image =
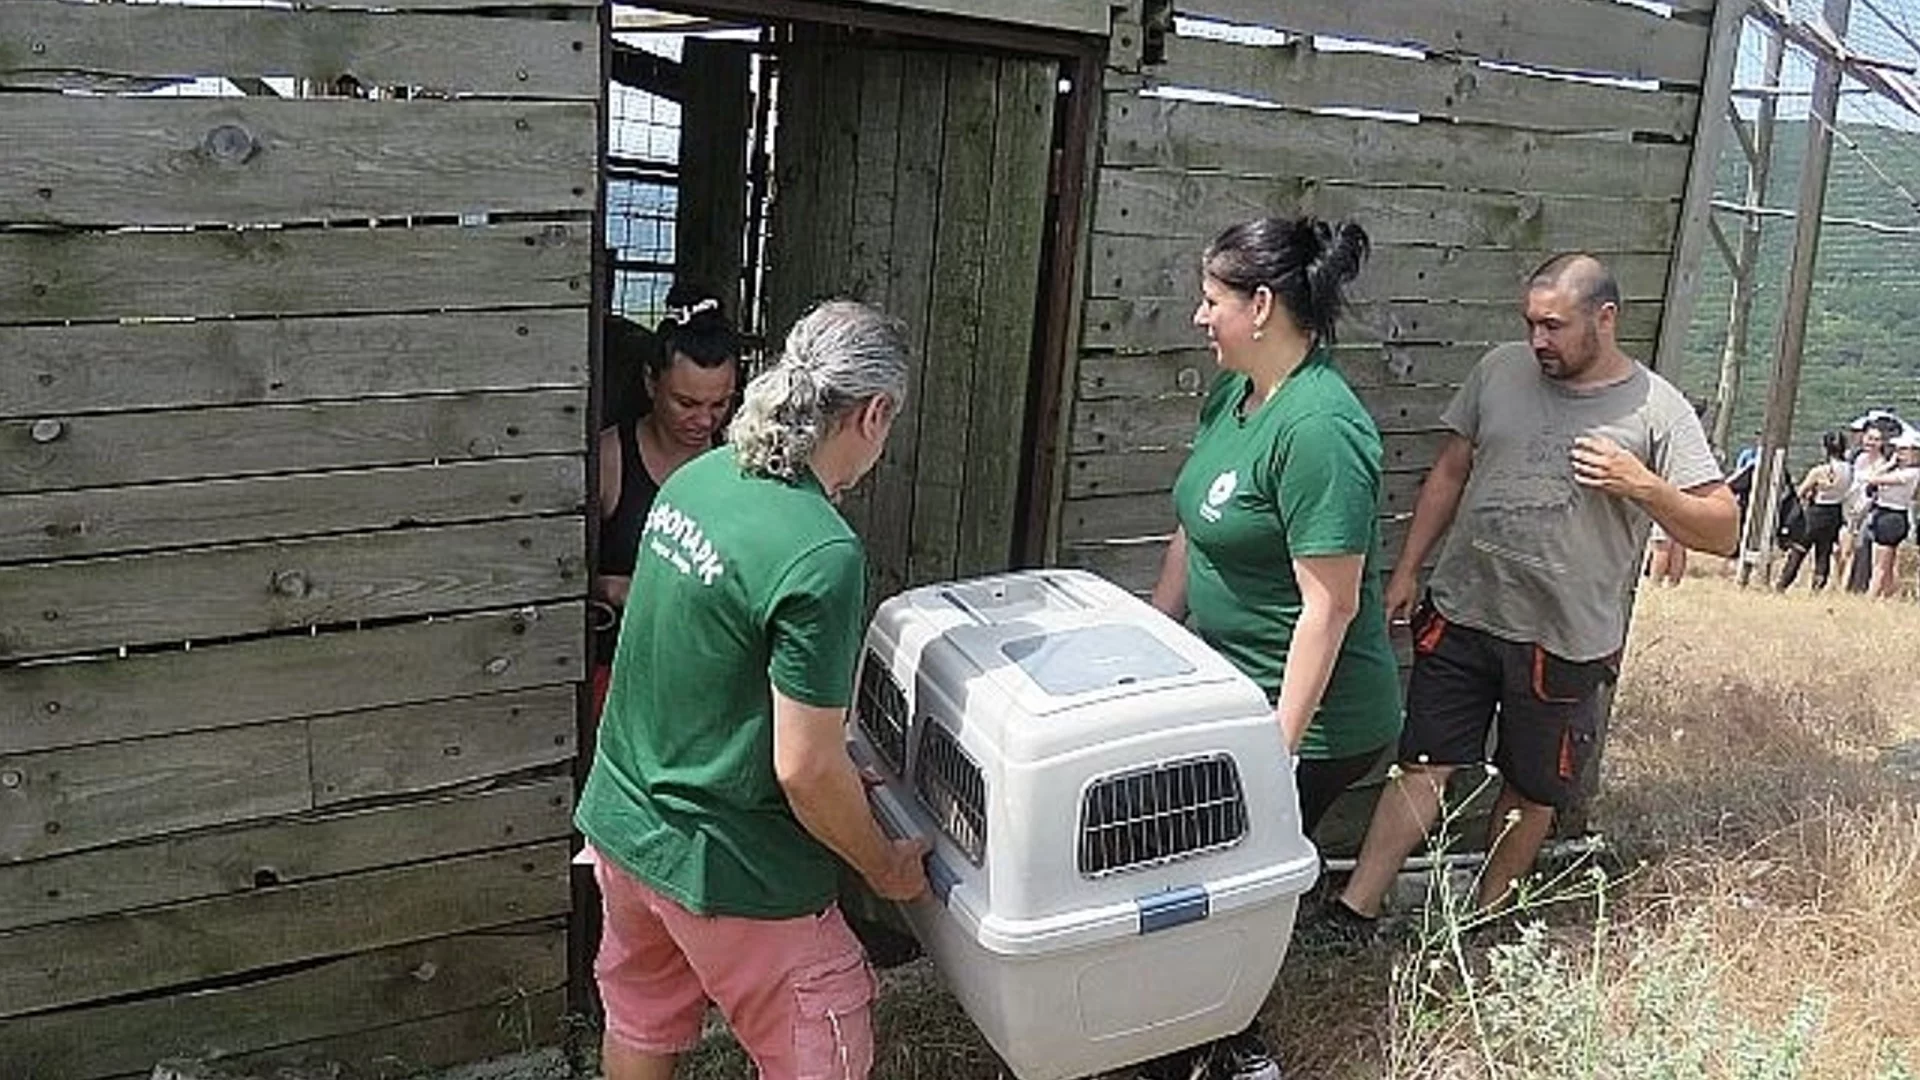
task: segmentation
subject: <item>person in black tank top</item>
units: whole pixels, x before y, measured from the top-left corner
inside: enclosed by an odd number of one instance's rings
[[[624,407],[618,399],[608,405],[614,422],[600,434],[598,487],[601,527],[593,593],[594,714],[603,701],[622,612],[630,600],[628,589],[646,516],[662,482],[681,465],[719,444],[737,398],[739,339],[715,296],[677,284],[667,297],[667,311],[651,340],[630,323],[614,327],[607,336],[609,368],[637,373],[642,394],[620,394],[622,378],[610,375],[617,397],[637,401]]]

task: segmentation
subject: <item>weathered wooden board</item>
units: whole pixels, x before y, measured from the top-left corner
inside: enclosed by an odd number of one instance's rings
[[[1116,542],[1087,542],[1062,546],[1060,564],[1088,569],[1133,592],[1145,594],[1157,580],[1165,553],[1168,535],[1161,535]],[[1406,518],[1382,518],[1382,554],[1387,561],[1395,558],[1404,541],[1407,525]]]
[[[1156,494],[1166,499],[1178,472],[1189,456],[1189,448],[1183,444],[1166,447],[1076,454],[1069,459],[1068,482],[1069,498],[1085,495]],[[1446,434],[1436,428],[1424,431],[1399,432],[1383,436],[1383,468],[1390,474],[1411,473],[1421,476],[1430,467]]]
[[[1623,138],[1566,135],[1445,122],[1412,123],[1299,113],[1283,109],[1111,95],[1108,101],[1104,162],[1114,166],[1152,166],[1182,170],[1213,169],[1250,174],[1310,175],[1330,180],[1435,184],[1500,191],[1617,196],[1624,192],[1651,199],[1678,198],[1689,158],[1686,146],[1627,142]]]
[[[909,9],[915,12],[1044,28],[1081,34],[1102,35],[1108,31],[1110,8],[1118,6],[1105,0],[872,0],[873,5]]]
[[[1527,335],[1518,291],[1510,302],[1459,303],[1359,302],[1351,310],[1351,318],[1341,325],[1342,343],[1407,342],[1496,343],[1523,338]],[[1617,321],[1617,339],[1623,343],[1651,341],[1659,324],[1663,305],[1658,300],[1630,300],[1625,303]]]
[[[0,1049],[0,1074],[25,1077],[54,1076],[85,1080],[150,1071],[155,1060],[176,1057],[210,1062],[293,1043],[350,1034],[405,1021],[509,1003],[518,996],[556,988],[565,980],[565,931],[548,922],[493,933],[465,934],[374,951],[218,988],[153,999],[75,1009],[12,1020]],[[371,1047],[383,1041],[374,1033],[364,1038]]]
[[[354,1034],[338,1036],[243,1055],[228,1060],[233,1066],[274,1075],[283,1068],[339,1080],[405,1080],[449,1068],[560,1045],[570,1029],[566,1019],[567,990],[563,987],[517,995],[513,1000]],[[477,1066],[472,1076],[503,1075]],[[144,1075],[111,1080],[148,1080]]]
[[[0,328],[0,417],[38,417],[65,413],[292,402],[318,399],[496,390],[578,387],[587,385],[588,316],[585,308],[337,318],[236,320]]]
[[[1694,307],[1700,291],[1700,268],[1710,230],[1722,151],[1730,125],[1721,118],[1735,109],[1731,95],[1743,44],[1749,5],[1730,0],[1713,13],[1701,108],[1702,120],[1692,138],[1690,165],[1683,196],[1682,219],[1665,289],[1669,302],[1653,361],[1655,367],[1671,380],[1679,384]]]
[[[1492,344],[1524,337],[1525,331],[1518,289],[1510,302],[1451,303],[1383,302],[1357,302],[1340,327],[1342,344],[1377,342]],[[1093,298],[1086,301],[1083,347],[1135,352],[1190,348],[1203,342],[1202,334],[1191,325],[1193,302],[1184,298],[1149,299]],[[1661,305],[1653,300],[1626,303],[1618,321],[1620,340],[1650,341],[1658,328]]]
[[[45,85],[48,76],[89,75],[142,78],[255,77],[289,76],[338,86],[344,79],[366,87],[410,86],[441,94],[597,99],[599,46],[592,23],[418,15],[379,15],[258,8],[221,8],[142,5],[78,5],[62,0],[15,0],[0,6],[0,85]]]
[[[807,209],[805,242],[814,256],[809,277],[810,299],[824,300],[847,294],[853,288],[869,296],[876,285],[869,252],[855,252],[853,236],[863,171],[879,164],[864,159],[861,124],[868,98],[884,95],[884,85],[869,86],[863,58],[851,48],[836,45],[824,49],[822,70],[815,82],[794,86],[794,94],[811,96],[813,131],[809,134],[808,155],[797,167],[809,173],[812,197]],[[864,485],[841,496],[840,511],[856,530],[866,528],[871,487]]]
[[[141,993],[271,966],[368,950],[562,914],[568,910],[568,843],[561,841],[339,877],[0,934],[0,950],[9,960],[0,967],[0,1017],[73,1005],[108,997]]]
[[[283,636],[175,651],[10,667],[0,671],[0,752],[11,754],[546,685],[576,681],[584,677],[585,617],[582,604],[575,602],[447,617],[370,629],[336,630],[313,635]]]
[[[513,459],[19,495],[0,499],[0,563],[107,555],[116,553],[429,524],[446,524],[581,512],[585,498],[585,461],[576,455]]]
[[[157,317],[284,316],[456,309],[585,305],[589,296],[591,229],[585,222],[504,224],[484,227],[439,226],[370,228],[209,230],[186,232],[0,232],[0,324]]]
[[[1363,224],[1376,244],[1421,244],[1553,251],[1575,249],[1664,253],[1672,248],[1678,217],[1677,202],[1655,199],[1640,200],[1327,183],[1310,178],[1172,172],[1154,169],[1105,169],[1100,174],[1094,227],[1099,233],[1191,238],[1195,253],[1225,226],[1256,217],[1310,214],[1327,219],[1353,218]]]
[[[1062,507],[1062,540],[1067,544],[1170,534],[1176,526],[1172,500],[1165,488],[1128,494],[1070,496]],[[1424,475],[1418,472],[1391,472],[1383,475],[1379,512],[1390,515],[1411,512],[1413,501]]]
[[[138,98],[21,94],[0,111],[0,142],[11,149],[0,161],[0,222],[91,226],[128,225],[154,226],[328,221],[432,214],[590,211],[595,206],[597,130],[592,102],[396,101],[289,100],[254,98]]]
[[[970,454],[968,438],[980,334],[987,315],[979,302],[984,278],[1005,268],[988,266],[996,89],[1002,62],[985,55],[955,55],[949,58],[943,158],[925,360],[914,484],[914,520],[907,576],[913,582],[952,578],[959,572],[959,545]]]
[[[753,118],[752,42],[690,37],[684,39],[681,58],[682,84],[678,153],[679,179],[673,240],[676,279],[703,284],[722,300],[722,310],[736,317],[742,309],[743,261],[748,224],[749,134]]]
[[[1210,90],[1302,109],[1369,108],[1495,125],[1554,131],[1645,131],[1680,140],[1691,137],[1700,97],[1683,91],[1556,79],[1485,66],[1451,55],[1420,59],[1366,52],[1314,50],[1298,38],[1283,45],[1254,45],[1171,35],[1165,42],[1165,65],[1147,69],[1150,79],[1158,85]]]
[[[602,6],[600,0],[302,0],[301,7],[311,9],[398,11],[474,11],[492,13],[500,9],[554,8],[563,9],[598,8]],[[584,21],[591,12],[567,12],[571,18]],[[525,12],[525,16],[539,18],[545,14],[537,10]]]
[[[298,818],[283,818],[149,839],[129,844],[0,866],[0,931],[279,885],[570,835],[571,781],[564,776],[474,794]]]
[[[1523,294],[1528,276],[1555,251],[1387,245],[1377,244],[1349,291],[1353,299],[1396,300],[1509,301]],[[1090,296],[1177,297],[1192,301],[1199,295],[1199,245],[1189,238],[1095,235],[1091,241]],[[1596,252],[1620,281],[1623,294],[1630,299],[1659,298],[1668,262],[1666,253],[1613,253],[1603,248]]]
[[[1707,34],[1698,24],[1669,19],[1637,6],[1581,0],[1532,0],[1517,6],[1493,0],[1428,0],[1404,7],[1379,4],[1331,5],[1309,0],[1179,0],[1175,10],[1186,15],[1337,37],[1419,47],[1442,53],[1462,53],[1512,64],[1698,84],[1704,70]]]
[[[482,697],[448,700],[316,718],[308,721],[312,744],[311,773],[314,806],[326,806],[364,798],[421,791],[565,761],[574,755],[575,695],[571,684]]]
[[[957,571],[970,576],[1007,569],[1012,554],[1017,496],[1021,480],[1028,388],[1035,361],[1035,297],[1039,294],[1042,250],[1047,230],[1048,181],[1060,65],[1048,59],[1006,59],[1001,62],[995,103],[990,210],[979,308],[988,315],[981,323],[969,415],[964,510],[960,520]]]
[[[1073,453],[1129,451],[1133,449],[1179,447],[1191,442],[1203,398],[1182,395],[1147,398],[1112,398],[1081,402],[1075,413],[1071,449]],[[1366,388],[1357,392],[1383,434],[1389,435],[1429,431],[1439,426],[1440,414],[1455,393],[1452,387],[1393,387]]]
[[[924,357],[935,247],[927,239],[935,234],[945,118],[946,57],[866,51],[863,55],[859,177],[851,262],[870,296],[883,300],[887,311],[904,321],[914,357]],[[868,600],[873,604],[907,587],[924,363],[910,363],[906,404],[895,419],[887,451],[872,473],[861,534],[868,554]],[[899,124],[900,116],[914,116],[914,123]]]
[[[309,808],[307,735],[303,720],[275,724],[3,757],[0,763],[0,863],[31,859],[184,829],[301,811]]]
[[[1077,402],[1203,394],[1220,372],[1216,358],[1208,348],[1151,353],[1090,353],[1079,358]],[[1359,391],[1381,388],[1455,385],[1462,381],[1487,351],[1482,345],[1370,345],[1343,345],[1333,350],[1334,361],[1347,381]]]
[[[577,517],[450,526],[0,568],[0,594],[9,598],[0,612],[0,658],[16,659],[144,644],[298,629],[306,627],[572,598],[585,592],[584,525]]]
[[[780,59],[780,79],[789,96],[775,132],[776,145],[772,165],[773,195],[768,211],[769,223],[764,266],[769,341],[782,341],[790,328],[808,308],[818,283],[814,277],[821,237],[807,225],[818,190],[816,171],[810,167],[817,154],[813,145],[822,128],[819,114],[823,95],[799,89],[824,83],[824,50],[796,28],[796,39]]]
[[[271,473],[580,452],[584,442],[585,390],[551,390],[283,405],[228,407],[178,412],[95,414],[0,421],[0,494]]]

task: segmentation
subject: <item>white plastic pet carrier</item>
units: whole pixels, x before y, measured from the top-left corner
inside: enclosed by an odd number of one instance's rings
[[[868,631],[851,731],[856,756],[876,767],[887,782],[874,792],[876,809],[891,828],[932,838],[931,897],[906,907],[906,917],[973,1020],[1021,1080],[1082,1077],[1202,1043],[1244,1028],[1266,997],[1285,954],[1299,897],[1316,879],[1317,856],[1300,829],[1295,791],[1280,731],[1262,691],[1185,629],[1124,591],[1087,572],[1049,569],[916,589],[883,603]]]

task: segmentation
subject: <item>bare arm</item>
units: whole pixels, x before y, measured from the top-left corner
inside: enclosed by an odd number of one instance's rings
[[[1832,483],[1832,466],[1828,464],[1820,464],[1810,468],[1796,490],[1798,497],[1804,502],[1814,498],[1817,488],[1824,483]]]
[[[1733,554],[1738,543],[1740,506],[1726,482],[1717,481],[1680,490],[1616,443],[1603,437],[1582,437],[1575,440],[1572,456],[1576,482],[1638,503],[1675,542],[1692,549],[1727,555]]]
[[[1289,751],[1296,750],[1321,703],[1348,627],[1358,610],[1365,558],[1362,554],[1300,558],[1291,561],[1302,595],[1302,610],[1294,630],[1288,652],[1276,710]]]
[[[1187,613],[1187,537],[1183,528],[1177,528],[1168,545],[1157,581],[1152,591],[1150,601],[1154,607],[1176,620],[1184,620]]]
[[[599,503],[598,511],[602,522],[608,521],[619,503],[622,480],[622,457],[618,434],[615,428],[610,427],[603,430],[599,436],[598,473],[596,486]],[[618,575],[595,575],[592,581],[591,590],[594,597],[618,609],[624,607],[630,589],[631,577]]]
[[[1420,489],[1406,540],[1388,583],[1385,594],[1388,619],[1404,621],[1409,616],[1418,593],[1420,569],[1452,523],[1472,469],[1473,443],[1465,437],[1456,433],[1448,436]]]
[[[883,899],[910,901],[927,889],[921,859],[928,847],[922,840],[891,840],[883,833],[867,802],[863,783],[844,745],[845,709],[812,707],[786,696],[775,687],[773,693],[775,774],[796,816],[805,830],[851,865]]]

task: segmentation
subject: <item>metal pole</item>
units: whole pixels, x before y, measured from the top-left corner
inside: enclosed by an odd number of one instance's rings
[[[1748,355],[1749,334],[1764,217],[1751,211],[1745,215],[1729,307],[1727,335],[1720,366],[1712,422],[1711,440],[1713,447],[1729,460],[1734,448],[1732,428],[1743,368]],[[1758,207],[1765,205],[1771,170],[1778,98],[1771,94],[1760,101],[1755,122],[1754,154],[1749,161],[1745,206]],[[1770,26],[1760,23],[1767,40],[1763,76],[1765,87],[1778,88],[1785,47],[1784,37]]]
[[[1806,334],[1806,326],[1828,179],[1832,136],[1842,74],[1840,65],[1820,55],[1814,81],[1806,154],[1800,178],[1798,207],[1786,295],[1774,365],[1769,385],[1760,455],[1750,499],[1773,501],[1778,473],[1776,459],[1790,443]],[[1823,17],[1839,39],[1845,40],[1852,0],[1825,0]],[[1743,552],[1740,580],[1745,585],[1750,575],[1751,559]],[[1768,544],[1770,537],[1748,537],[1748,543]]]

